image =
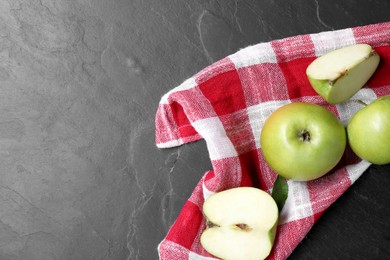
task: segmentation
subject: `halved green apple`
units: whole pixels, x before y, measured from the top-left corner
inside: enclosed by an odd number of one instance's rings
[[[273,245],[278,221],[278,208],[276,203],[272,197],[266,192],[256,188],[250,187],[240,187],[219,192],[209,197],[205,202],[203,206],[203,212],[207,220],[207,229],[202,233],[200,241],[205,250],[217,257],[224,259],[264,259],[269,255]]]
[[[362,88],[373,74],[379,65],[380,57],[370,45],[366,44],[355,44],[349,46],[343,47],[327,53],[314,60],[307,68],[306,73],[310,83],[316,92],[326,100],[329,104],[336,104],[344,102],[350,98]]]

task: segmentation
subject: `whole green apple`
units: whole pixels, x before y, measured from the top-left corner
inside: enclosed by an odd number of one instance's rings
[[[346,144],[346,132],[344,127],[336,116],[324,107],[318,105],[301,102],[295,102],[283,106],[276,110],[267,118],[261,131],[260,141],[262,152],[266,161],[275,172],[283,177],[294,180],[301,181],[309,181],[321,177],[331,170],[340,160],[345,150]]]
[[[390,94],[379,98],[359,111],[352,117],[347,126],[347,135],[349,144],[351,148],[359,157],[372,163],[380,165],[390,163]]]

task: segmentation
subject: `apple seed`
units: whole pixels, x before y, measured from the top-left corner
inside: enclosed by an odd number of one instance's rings
[[[251,229],[248,225],[244,223],[239,223],[241,224],[236,224],[237,227],[243,231],[247,231],[246,232],[251,230]]]

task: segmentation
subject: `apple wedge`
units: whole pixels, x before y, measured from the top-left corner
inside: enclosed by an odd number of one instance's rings
[[[330,104],[336,104],[344,102],[350,98],[361,89],[373,74],[378,66],[380,59],[379,55],[374,51],[370,45],[366,44],[355,44],[329,52],[315,59],[307,68],[306,72],[308,79],[314,90]]]
[[[278,208],[273,198],[266,192],[256,188],[248,187],[240,187],[219,192],[209,197],[205,202],[203,206],[203,212],[207,220],[207,229],[202,233],[200,241],[206,251],[215,256],[224,259],[244,259],[248,260],[263,259],[269,255],[272,248],[275,237],[278,219]]]

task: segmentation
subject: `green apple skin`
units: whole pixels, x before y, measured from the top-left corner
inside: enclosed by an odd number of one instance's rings
[[[263,155],[269,166],[278,174],[286,178],[298,181],[310,181],[321,177],[335,167],[340,160],[345,150],[347,138],[345,128],[334,114],[322,106],[301,102],[294,102],[283,106],[276,110],[267,118],[261,131],[260,139],[260,143]]]
[[[313,61],[308,67],[306,71],[307,77],[314,90],[330,104],[339,104],[349,99],[361,89],[375,72],[379,64],[380,58],[378,54],[374,51],[370,45],[364,44],[358,44],[341,48],[326,54]],[[315,63],[317,59],[328,59],[327,66],[322,66]],[[348,55],[343,56],[342,52],[346,50],[351,53]],[[317,73],[317,70],[322,70],[325,72]],[[363,52],[363,55],[354,53]],[[317,74],[314,76],[310,74]]]
[[[390,163],[390,94],[379,98],[360,110],[352,117],[347,126],[347,134],[348,142],[351,148],[359,157],[368,161],[374,164],[381,165]]]

